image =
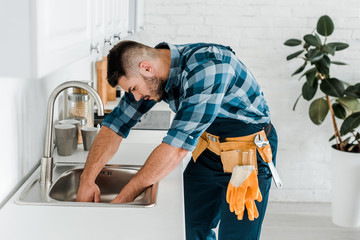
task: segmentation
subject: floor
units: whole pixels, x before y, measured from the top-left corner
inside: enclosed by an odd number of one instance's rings
[[[345,228],[334,225],[331,220],[331,204],[315,203],[273,203],[269,202],[267,212],[263,224],[260,240],[360,240],[360,227],[356,228]],[[217,234],[217,229],[214,230]]]
[[[263,224],[261,236],[261,240],[339,240],[360,240],[360,228],[345,228],[334,225],[331,221],[331,204],[309,203],[269,203],[267,212]]]

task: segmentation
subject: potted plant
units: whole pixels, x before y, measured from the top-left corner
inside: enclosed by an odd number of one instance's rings
[[[360,191],[359,187],[360,181],[360,100],[360,82],[352,85],[335,77],[330,76],[330,67],[333,65],[346,65],[345,63],[331,60],[337,51],[343,50],[349,47],[348,44],[340,42],[329,42],[328,37],[334,32],[334,26],[333,22],[329,16],[325,15],[319,18],[316,28],[311,34],[306,34],[302,40],[298,39],[290,39],[285,41],[284,45],[292,47],[299,46],[303,48],[287,56],[287,60],[298,59],[302,59],[301,65],[291,76],[303,73],[298,80],[305,79],[302,88],[300,96],[296,99],[293,109],[294,111],[298,102],[301,97],[308,101],[311,101],[309,108],[309,117],[314,124],[319,125],[323,122],[327,115],[330,115],[334,133],[329,141],[335,140],[335,144],[331,147],[332,155],[332,219],[335,224],[342,226],[353,227],[360,226]],[[341,121],[340,130],[338,127],[337,121]],[[316,94],[321,96],[313,100]]]

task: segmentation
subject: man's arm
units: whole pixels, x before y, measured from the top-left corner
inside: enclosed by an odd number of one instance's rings
[[[144,165],[139,171],[121,191],[117,196],[111,203],[119,203],[132,202],[146,188],[159,181],[172,172],[181,161],[186,155],[188,151],[184,149],[174,147],[165,143],[161,143],[151,154],[147,160]]]
[[[80,178],[80,184],[77,197],[77,201],[82,202],[99,202],[100,198],[100,192],[98,186],[94,183],[97,176],[106,163],[112,158],[117,151],[121,142],[123,138],[107,127],[103,126],[96,137],[93,143],[89,152],[83,172]]]

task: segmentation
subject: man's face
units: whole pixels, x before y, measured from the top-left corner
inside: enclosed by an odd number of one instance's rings
[[[132,93],[136,101],[140,101],[141,99],[148,100],[153,100],[159,102],[162,100],[165,91],[165,87],[168,80],[155,76],[145,76],[140,73],[137,77],[121,77],[118,82],[118,85],[128,93]]]

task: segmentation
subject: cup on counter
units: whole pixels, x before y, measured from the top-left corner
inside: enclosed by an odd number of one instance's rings
[[[81,130],[82,137],[83,141],[84,150],[87,151],[89,151],[92,144],[98,132],[98,128],[94,127],[83,127]]]
[[[60,121],[59,120],[59,124],[64,125],[62,124],[70,125],[74,125],[76,128],[76,133],[74,137],[75,138],[73,142],[73,147],[75,151],[77,148],[78,143],[79,129],[80,121],[75,119],[65,119]]]
[[[76,133],[76,127],[75,125],[67,124],[59,124],[54,127],[55,131],[55,136],[56,146],[58,153],[59,156],[69,156],[73,154],[74,150],[74,144]]]

